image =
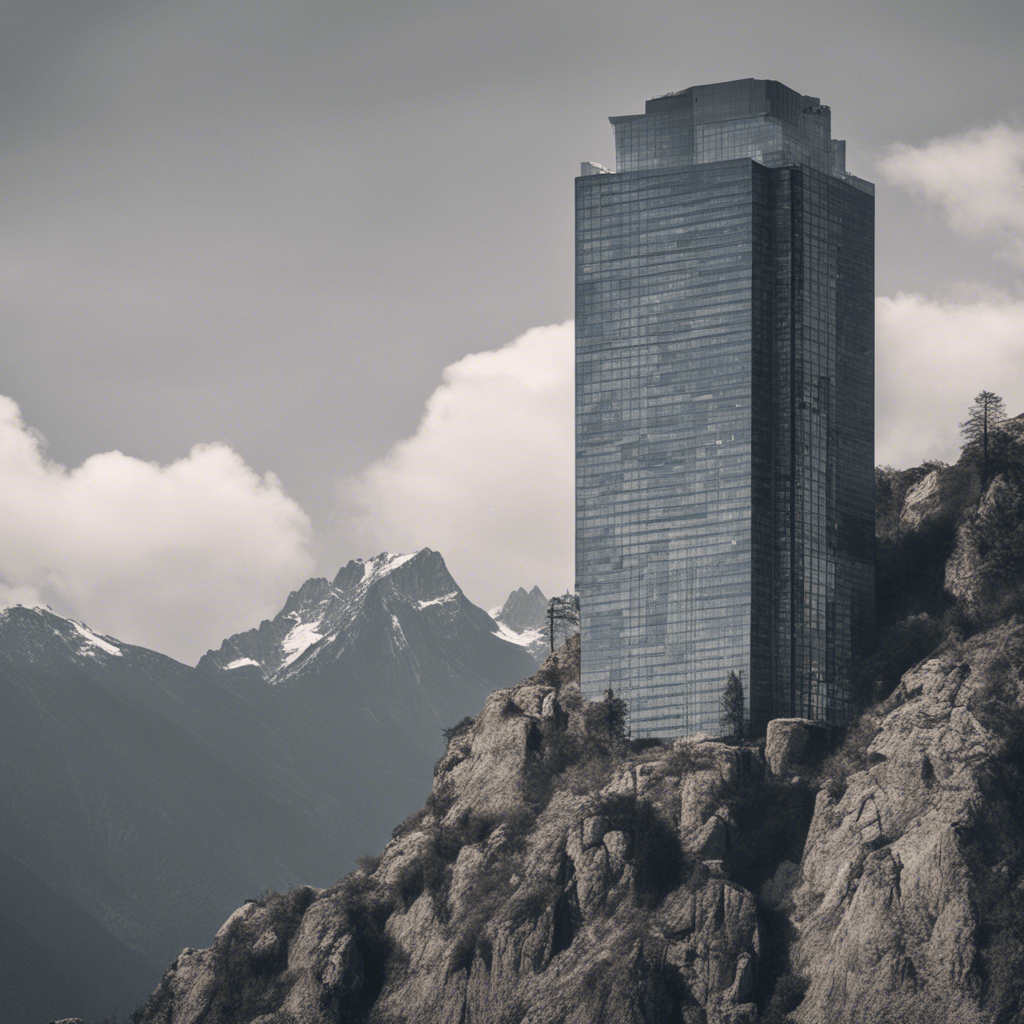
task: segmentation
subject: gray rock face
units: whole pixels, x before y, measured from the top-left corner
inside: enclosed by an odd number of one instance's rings
[[[242,908],[226,922],[209,951],[187,950],[170,969],[141,1019],[143,1024],[259,1024],[514,1021],[530,1024],[665,1024],[754,1024],[764,1018],[811,1024],[987,1022],[1013,1019],[1022,996],[1024,891],[1023,769],[1016,746],[1024,732],[1024,625],[1011,623],[944,652],[906,674],[897,693],[864,718],[842,750],[827,761],[811,817],[798,811],[808,784],[786,781],[807,729],[800,721],[779,724],[768,766],[760,750],[697,738],[636,752],[609,735],[602,705],[585,702],[577,689],[578,638],[523,684],[494,693],[471,725],[452,738],[424,810],[401,826],[379,862],[326,890],[301,890]]]
[[[765,758],[768,766],[774,776],[783,779],[795,774],[821,760],[827,748],[829,736],[827,729],[808,719],[776,719],[769,722],[766,733]]]
[[[502,638],[521,646],[539,663],[550,654],[550,639],[544,634],[548,623],[548,600],[536,585],[529,593],[522,587],[511,593],[503,606],[494,616]],[[556,647],[558,642],[556,629]]]
[[[528,592],[521,587],[511,593],[495,619],[504,623],[512,629],[520,632],[541,627],[544,623],[548,607],[548,600],[538,586]]]
[[[1007,657],[1018,667],[1024,647],[1024,629],[1016,625],[983,635],[912,670],[863,735],[871,740],[841,786],[820,791],[801,866],[800,882],[792,891],[793,922],[800,937],[791,954],[797,971],[810,980],[807,993],[794,1016],[797,1021],[989,1021],[1007,1009],[986,979],[986,961],[981,914],[992,914],[992,904],[977,899],[978,880],[992,870],[974,838],[979,828],[992,830],[985,843],[994,850],[1020,840],[1016,811],[990,790],[1007,750],[1006,721],[1020,714],[1022,692],[1019,668],[1007,669]],[[1020,877],[1020,866],[1003,865],[1007,889]]]
[[[977,497],[977,491],[967,473],[956,467],[945,467],[932,470],[908,490],[903,500],[899,518],[901,527],[908,530],[918,530],[944,520],[958,517],[972,500]]]
[[[578,639],[552,656],[535,677],[491,696],[471,727],[453,738],[437,770],[431,797],[424,811],[398,832],[371,873],[359,872],[330,889],[247,904],[226,922],[209,951],[185,951],[167,974],[142,1017],[144,1023],[392,1021],[528,1021],[534,1024],[650,1022],[673,1018],[715,1024],[756,1021],[755,986],[764,953],[756,897],[722,867],[713,873],[682,850],[683,814],[716,821],[722,787],[750,775],[757,753],[708,742],[683,751],[666,746],[635,755],[609,734],[600,704],[588,704],[578,693]],[[690,789],[701,804],[695,816],[683,798]]]
[[[947,592],[956,598],[962,608],[976,624],[991,624],[1018,603],[1021,595],[1024,566],[1024,494],[1020,485],[1006,474],[993,479],[977,507],[964,516],[957,530],[956,548],[946,564],[945,585]]]

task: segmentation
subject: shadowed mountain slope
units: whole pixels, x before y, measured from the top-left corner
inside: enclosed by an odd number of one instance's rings
[[[333,882],[362,853],[385,842],[394,824],[421,803],[442,744],[441,729],[477,708],[488,693],[531,672],[535,663],[523,649],[498,638],[493,620],[464,597],[436,552],[350,563],[325,590],[314,580],[292,595],[277,620],[289,626],[261,652],[258,643],[267,626],[224,642],[235,647],[225,665],[251,654],[268,668],[227,669],[209,654],[197,670],[41,609],[16,607],[0,611],[0,857],[22,881],[0,905],[7,924],[0,976],[14,979],[0,1006],[2,1022],[127,1012],[158,979],[161,965],[184,946],[205,943],[232,906],[264,889]],[[39,909],[64,906],[75,927],[39,929],[27,892],[37,892]],[[297,615],[306,641],[319,624],[322,636],[295,652]],[[309,593],[319,600],[336,590],[316,619]],[[84,980],[103,976],[92,997]],[[26,961],[43,970],[26,974]]]

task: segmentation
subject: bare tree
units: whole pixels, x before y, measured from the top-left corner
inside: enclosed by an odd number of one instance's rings
[[[563,641],[580,629],[580,605],[578,596],[567,591],[565,594],[551,598],[548,607],[548,622],[544,629],[544,633],[549,640],[550,648],[554,652],[556,638],[560,632]]]
[[[744,724],[744,699],[741,678],[742,674],[730,671],[721,698],[721,726],[725,736],[738,740],[743,738]]]
[[[980,450],[982,488],[988,482],[992,441],[995,428],[1006,418],[1005,406],[1001,397],[989,391],[983,391],[974,398],[974,404],[969,408],[967,420],[960,424],[960,431],[964,441],[962,448],[964,452]]]

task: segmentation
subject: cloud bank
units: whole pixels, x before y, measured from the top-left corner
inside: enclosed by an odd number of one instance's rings
[[[574,586],[574,333],[572,322],[533,328],[502,348],[471,354],[445,368],[442,383],[429,398],[415,435],[396,444],[385,457],[340,484],[344,503],[352,509],[355,527],[365,549],[411,550],[427,545],[443,553],[453,574],[472,599],[487,606],[502,603],[512,587],[538,585],[549,595]]]
[[[1024,412],[1024,380],[1020,369],[1024,346],[1024,300],[1000,292],[963,300],[942,300],[911,293],[899,293],[893,297],[879,297],[876,301],[876,463],[906,467],[931,459],[952,462],[960,456],[959,424],[976,394],[985,388],[1001,395],[1011,416]]]
[[[881,173],[892,183],[904,187],[941,207],[951,228],[969,237],[994,236],[1003,240],[1006,254],[1024,262],[1024,128],[1001,122],[990,126],[931,140],[919,147],[902,144],[891,146],[880,164]]]
[[[958,426],[975,394],[986,388],[1002,395],[1012,416],[1024,411],[1024,382],[1021,371],[1021,356],[1024,351],[1024,301],[1019,294],[962,284],[951,298],[902,293],[877,299],[876,367],[877,371],[877,461],[906,467],[930,457],[953,462],[958,456],[960,442]],[[1004,256],[1024,262],[1024,128],[1003,122],[928,141],[919,147],[899,143],[890,148],[879,166],[885,179],[939,206],[952,230],[966,237],[994,241]]]
[[[260,476],[225,444],[201,444],[169,465],[158,465],[114,451],[94,455],[72,470],[46,459],[42,438],[25,424],[15,401],[0,395],[0,603],[45,603],[106,633],[190,661],[234,631],[248,627],[280,606],[287,591],[311,569],[311,522],[271,472]]]
[[[114,452],[93,455],[72,470],[46,459],[43,441],[23,422],[15,402],[0,396],[0,601],[45,602],[108,633],[193,661],[203,650],[279,608],[287,592],[313,570],[311,522],[271,473],[260,475],[224,444],[197,445],[184,457],[163,466]],[[430,546],[441,551],[471,598],[485,605],[499,604],[512,587],[538,584],[549,594],[573,585],[574,525],[573,324],[569,322],[529,330],[508,344],[466,356],[446,368],[415,432],[362,472],[341,482],[346,557]],[[877,299],[877,462],[908,466],[929,458],[954,460],[959,448],[958,424],[974,395],[985,387],[1002,395],[1011,413],[1024,411],[1020,356],[1024,348],[1024,297],[1007,292],[962,285],[955,297],[902,293]],[[924,143],[892,147],[881,166],[886,178],[940,206],[954,231],[997,241],[1008,254],[1024,254],[1024,132],[1006,123]]]

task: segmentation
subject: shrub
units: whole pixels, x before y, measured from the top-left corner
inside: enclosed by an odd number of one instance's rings
[[[663,769],[667,775],[680,776],[689,772],[713,767],[714,761],[712,754],[706,749],[704,744],[696,743],[682,743],[674,748],[663,763]]]
[[[808,982],[790,972],[786,972],[776,982],[772,995],[764,1012],[759,1019],[759,1024],[788,1024],[789,1016],[799,1005],[805,996],[808,986]]]
[[[536,823],[537,814],[531,809],[524,807],[515,810],[506,815],[500,820],[499,824],[504,827],[506,837],[512,850],[523,850]]]
[[[395,953],[394,944],[385,931],[386,920],[396,907],[392,893],[374,884],[367,876],[352,874],[341,880],[331,893],[338,911],[342,917],[344,930],[353,935],[363,963],[364,981],[357,1009],[365,1012],[376,999],[383,987],[389,965]]]
[[[563,776],[566,771],[591,757],[594,752],[591,742],[585,738],[558,728],[542,731],[534,726],[527,743],[528,757],[521,780],[523,798],[535,813],[540,813],[545,809],[554,793],[561,788],[568,788],[569,782]]]
[[[466,734],[471,731],[475,723],[475,718],[472,716],[466,716],[454,726],[443,729],[442,733],[446,742],[450,744],[453,739]]]
[[[448,975],[470,967],[476,954],[479,953],[489,968],[492,951],[491,943],[485,933],[486,926],[507,902],[512,891],[510,880],[512,874],[510,860],[503,858],[494,862],[478,875],[473,892],[473,901],[467,912],[458,920],[452,945],[449,950],[447,968]]]
[[[903,674],[934,651],[943,640],[946,632],[943,620],[922,612],[908,617],[879,631],[874,654],[854,664],[851,674],[854,691],[865,699],[883,700],[890,695],[899,683]]]
[[[679,839],[678,831],[663,820],[652,805],[646,801],[636,803],[633,833],[633,861],[636,873],[637,896],[639,905],[646,909],[654,909],[672,889],[681,883],[685,873],[686,861]]]
[[[643,737],[630,740],[630,749],[635,753],[640,753],[655,748],[659,748],[663,749],[669,745],[668,741],[655,737]]]
[[[409,815],[398,825],[392,830],[392,839],[397,839],[416,830],[428,815],[428,809],[425,807]]]
[[[356,858],[356,866],[367,875],[371,875],[375,873],[380,864],[382,859],[382,855],[363,855]]]
[[[445,778],[436,782],[425,802],[425,809],[427,813],[431,814],[439,820],[444,818],[455,802],[456,798],[455,788],[450,778]]]

